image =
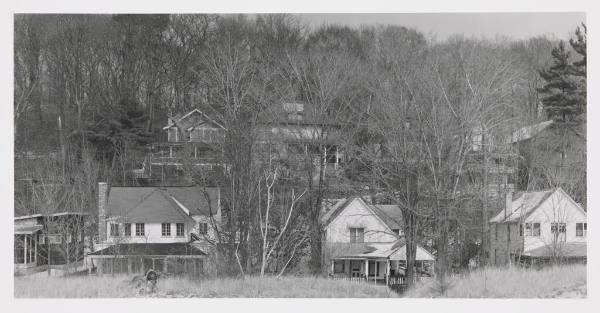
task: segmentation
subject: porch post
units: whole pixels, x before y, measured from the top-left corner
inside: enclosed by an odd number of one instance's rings
[[[25,264],[27,263],[28,255],[27,256],[28,245],[27,234],[25,234],[24,237],[24,260],[23,264]]]
[[[389,283],[390,264],[390,262],[388,259],[386,262],[386,269],[385,273],[386,277],[385,276],[386,285],[390,284]]]
[[[336,146],[335,155],[335,169],[337,170],[339,165],[339,161],[338,163],[339,157],[339,148],[336,144],[335,148]]]
[[[37,251],[38,239],[38,235],[37,232],[35,236],[34,247],[34,262],[36,266],[37,264]]]
[[[331,272],[330,272],[333,276],[334,272],[334,266],[335,262],[334,264],[335,260],[333,259],[329,260],[331,261]]]
[[[367,283],[368,281],[368,276],[369,272],[368,270],[369,266],[369,262],[368,259],[365,259],[365,275]]]
[[[132,270],[132,260],[131,258],[127,258],[127,273],[130,274],[131,274]]]

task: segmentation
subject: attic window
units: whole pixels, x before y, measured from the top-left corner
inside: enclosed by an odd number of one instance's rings
[[[350,242],[353,243],[363,243],[364,241],[364,228],[350,228]]]

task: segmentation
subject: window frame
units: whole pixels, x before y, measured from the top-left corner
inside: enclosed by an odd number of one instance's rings
[[[171,223],[161,223],[161,237],[171,237]]]
[[[176,237],[182,238],[180,237],[185,237],[185,224],[183,223],[176,223]],[[180,228],[181,226],[181,230]]]
[[[199,222],[198,225],[198,233],[201,235],[207,235],[208,233],[208,223],[206,222]]]
[[[110,237],[119,237],[119,224],[117,223],[110,223],[110,227],[109,231]]]
[[[124,223],[123,225],[124,227],[123,226],[124,237],[131,237],[131,223]]]
[[[135,223],[135,236],[138,237],[145,237],[145,223]]]
[[[540,237],[541,235],[541,223],[537,222],[531,223],[532,225],[532,237]]]
[[[576,223],[576,237],[587,237],[587,222],[579,222],[581,223]]]
[[[364,235],[365,231],[364,227],[351,227],[350,230],[350,243],[364,243]],[[361,238],[360,239],[360,240],[357,239]],[[360,238],[359,236],[360,233]]]

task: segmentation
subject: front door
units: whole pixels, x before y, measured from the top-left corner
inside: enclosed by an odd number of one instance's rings
[[[360,277],[361,267],[361,261],[359,260],[352,260],[350,261],[351,277]]]

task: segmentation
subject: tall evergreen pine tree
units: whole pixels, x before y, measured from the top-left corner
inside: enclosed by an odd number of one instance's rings
[[[566,50],[564,41],[560,41],[557,47],[554,48],[551,53],[553,60],[552,65],[546,70],[540,70],[540,76],[547,82],[539,91],[546,95],[541,99],[548,117],[554,120],[556,127],[562,127],[572,128],[577,124],[576,117],[582,113],[582,108],[579,102],[577,79],[573,77],[573,68],[569,62],[570,52]]]

